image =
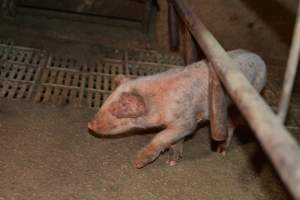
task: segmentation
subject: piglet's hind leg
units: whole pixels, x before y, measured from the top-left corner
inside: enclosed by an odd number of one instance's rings
[[[170,166],[174,166],[178,163],[177,162],[181,160],[183,156],[183,147],[184,139],[180,139],[179,141],[171,145],[169,149],[168,156],[168,160],[165,162]]]
[[[231,140],[235,130],[235,127],[231,124],[229,122],[228,129],[228,134],[226,140],[224,141],[219,142],[216,150],[217,152],[224,156],[226,155],[228,149],[231,142]]]

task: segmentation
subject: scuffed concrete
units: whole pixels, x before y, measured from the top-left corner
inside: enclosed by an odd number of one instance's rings
[[[252,136],[246,129],[239,132],[235,138],[227,156],[223,157],[211,151],[208,139],[208,129],[204,127],[197,132],[194,137],[187,140],[185,144],[184,159],[176,167],[170,167],[164,163],[168,157],[165,153],[160,159],[143,169],[138,170],[133,167],[131,161],[137,150],[149,141],[152,135],[136,135],[114,139],[95,138],[87,132],[86,122],[93,116],[94,111],[83,108],[57,107],[41,104],[34,104],[26,102],[0,100],[0,186],[0,199],[89,199],[160,199],[164,200],[171,199],[255,199],[288,199],[287,193]]]

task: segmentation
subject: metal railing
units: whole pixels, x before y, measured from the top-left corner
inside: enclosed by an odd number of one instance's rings
[[[280,102],[278,111],[278,115],[284,124],[288,110],[289,103],[296,74],[298,65],[299,58],[300,44],[300,2],[299,2],[297,15],[294,33],[293,36],[292,43],[288,60],[287,65],[287,67],[284,80],[284,84]]]
[[[300,199],[300,150],[296,140],[292,137],[283,124],[289,102],[289,98],[291,90],[294,81],[289,81],[288,86],[284,86],[284,90],[283,95],[289,97],[282,100],[285,108],[282,110],[281,118],[277,116],[259,94],[251,85],[238,68],[238,64],[231,59],[223,48],[190,7],[186,5],[185,0],[169,0],[169,34],[171,46],[174,49],[178,48],[179,39],[178,29],[179,23],[177,15],[183,23],[184,58],[187,64],[197,61],[197,51],[195,47],[199,46],[215,71],[218,77],[237,106],[248,122],[264,150],[269,157],[275,168],[292,195],[296,199]],[[298,24],[295,32],[298,36],[294,37],[295,42],[299,43],[299,13],[298,14]],[[299,53],[299,49],[296,45],[291,52],[293,52],[293,61]],[[288,76],[294,77],[297,63],[292,62],[293,68]]]

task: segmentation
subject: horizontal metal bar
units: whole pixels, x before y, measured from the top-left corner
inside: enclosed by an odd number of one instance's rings
[[[24,63],[16,61],[9,60],[5,60],[5,62],[7,62],[11,64],[18,65],[16,66],[26,68],[29,67],[36,67],[40,64],[34,64]]]
[[[0,44],[0,47],[8,48],[10,47],[15,50],[20,50],[34,52],[44,53],[47,51],[34,48],[28,47],[19,46],[11,44]]]
[[[97,72],[83,72],[79,70],[75,69],[64,68],[60,67],[50,66],[52,67],[46,67],[46,69],[51,70],[67,72],[75,73],[79,74],[83,76],[88,76],[92,75],[96,76],[100,76],[113,78],[114,77],[119,74],[113,74]],[[136,78],[139,76],[137,75],[128,75],[128,77],[132,78]]]
[[[4,81],[13,82],[24,83],[31,84],[34,82],[32,81],[20,80],[8,78],[0,78],[0,81]]]
[[[188,8],[184,0],[173,0],[177,11],[186,25],[189,29],[209,60],[212,64],[222,82],[230,95],[255,132],[256,136],[267,155],[268,155],[281,178],[291,193],[296,199],[300,199],[300,150],[296,140],[292,137],[276,115],[251,85],[238,68],[238,64],[233,61],[211,33],[199,19],[192,10]]]
[[[73,90],[78,90],[82,89],[82,87],[74,86],[68,86],[59,84],[49,83],[43,83],[40,85],[47,87],[54,87]],[[96,92],[109,94],[113,91],[107,91],[99,89],[96,89],[83,87],[83,90],[86,91]]]

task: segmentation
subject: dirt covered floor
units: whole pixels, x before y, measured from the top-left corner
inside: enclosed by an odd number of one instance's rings
[[[170,167],[165,164],[167,157],[166,153],[152,164],[142,169],[138,170],[133,167],[131,162],[136,152],[149,141],[152,135],[137,135],[116,139],[106,139],[96,138],[87,133],[86,122],[93,116],[94,112],[85,108],[63,107],[17,101],[0,100],[1,109],[0,114],[1,129],[0,140],[1,149],[0,154],[0,199],[125,199],[160,199],[164,200],[171,199],[280,199],[288,199],[287,193],[272,169],[263,153],[250,133],[244,129],[235,137],[228,156],[224,157],[211,151],[208,138],[208,129],[204,127],[197,131],[194,137],[186,141],[183,160],[176,167]]]
[[[185,142],[184,159],[175,167],[166,166],[167,153],[163,155],[152,164],[140,170],[133,168],[131,162],[136,152],[150,140],[152,135],[135,135],[113,139],[96,138],[87,132],[87,122],[95,114],[96,110],[83,105],[77,106],[70,104],[59,105],[51,102],[43,103],[21,100],[11,100],[0,97],[0,200],[13,199],[48,199],[122,199],[127,200],[176,199],[225,199],[259,199],[263,200],[274,199],[290,199],[288,193],[261,149],[252,132],[245,127],[237,131],[227,156],[223,157],[211,151],[207,127],[203,127]],[[279,0],[274,3],[256,0],[225,1],[213,0],[190,0],[195,6],[195,10],[226,49],[244,48],[254,51],[263,57],[268,67],[268,85],[264,95],[270,105],[275,109],[277,105],[293,24],[295,2],[292,0],[284,2]],[[153,24],[151,33],[146,34],[137,29],[131,29],[112,27],[91,23],[78,22],[52,18],[31,16],[19,13],[16,19],[1,20],[0,39],[11,40],[17,45],[41,49],[64,56],[70,56],[87,63],[99,56],[101,45],[116,48],[154,50],[168,52],[166,20],[166,1],[160,0],[161,10],[157,17],[157,24]],[[300,81],[297,81],[288,123],[289,129],[299,142],[300,108]]]

